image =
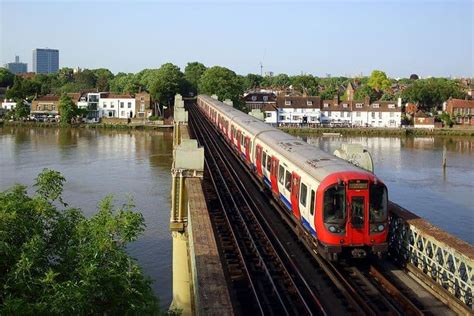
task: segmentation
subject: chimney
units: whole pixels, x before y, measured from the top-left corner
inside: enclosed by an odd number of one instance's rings
[[[334,105],[338,105],[339,103],[339,95],[337,94],[335,95],[333,101],[334,99]]]
[[[370,97],[368,96],[366,96],[364,100],[364,102],[366,105],[370,105]]]
[[[401,109],[402,104],[402,100],[399,96],[398,101],[398,107],[400,107]]]

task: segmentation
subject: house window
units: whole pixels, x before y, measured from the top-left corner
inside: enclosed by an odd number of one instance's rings
[[[263,96],[263,101],[266,101],[264,102],[268,101],[268,96]]]
[[[361,103],[356,103],[356,108],[362,108],[363,106],[363,104]]]
[[[144,101],[144,97],[142,97],[144,96],[140,97],[140,101]]]
[[[281,120],[285,120],[285,116],[279,116],[280,121]]]
[[[120,108],[124,108],[124,102],[120,102]]]
[[[329,104],[328,103],[324,103],[323,106],[325,108],[329,107]]]
[[[272,117],[272,113],[268,112],[266,112],[265,115],[266,118],[268,118]]]
[[[121,116],[124,116],[125,114],[125,112],[123,111],[121,111]]]
[[[331,111],[328,111],[328,116],[331,116]]]
[[[293,116],[293,120],[298,120],[301,118],[298,116]]]
[[[130,102],[128,102],[128,108],[131,108],[132,103]]]
[[[395,104],[388,104],[388,108],[395,108]]]
[[[350,112],[346,112],[346,117],[350,118],[348,117],[350,117]]]
[[[356,112],[356,117],[361,117],[361,112]]]
[[[251,97],[252,101],[256,101],[257,99],[257,95],[256,97],[255,95]]]
[[[348,104],[344,103],[343,104],[343,108],[347,108],[348,106]]]
[[[285,100],[285,105],[291,105],[291,100]]]
[[[375,112],[371,112],[371,116],[373,120],[375,117],[376,112],[375,114]]]
[[[110,106],[112,108],[114,108],[114,103],[112,102]]]
[[[379,112],[379,119],[382,119],[382,112]]]
[[[377,104],[373,104],[372,107],[375,108],[379,108],[379,104],[375,103]]]
[[[140,111],[143,112],[144,112],[145,105],[143,104],[145,103],[141,103],[140,106]]]
[[[103,104],[104,109],[105,108],[107,107],[107,103],[105,101]]]
[[[55,111],[56,110],[56,106],[54,105],[52,105],[51,109],[52,107],[52,111]]]
[[[309,100],[308,99],[307,104],[308,106],[312,106],[313,105],[313,101]]]

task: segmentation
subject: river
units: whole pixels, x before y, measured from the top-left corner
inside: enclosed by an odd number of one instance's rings
[[[64,189],[64,199],[72,206],[80,208],[89,216],[96,211],[97,202],[109,193],[114,195],[118,205],[126,200],[126,195],[130,194],[134,199],[137,209],[143,213],[147,227],[140,239],[129,246],[128,252],[138,260],[147,275],[154,279],[153,286],[164,307],[171,303],[171,240],[169,230],[171,169],[172,157],[172,132],[108,130],[0,127],[0,191],[16,183],[32,185],[37,174],[44,168],[50,168],[61,172],[68,179]],[[360,143],[372,153],[376,173],[388,186],[390,199],[396,202],[449,232],[469,242],[474,243],[473,229],[474,217],[474,138],[470,137],[313,137],[301,136],[308,142],[331,153],[344,142]],[[445,145],[447,150],[447,168],[445,174],[441,168],[442,152]]]

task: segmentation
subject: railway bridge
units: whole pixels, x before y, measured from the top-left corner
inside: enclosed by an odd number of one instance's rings
[[[365,260],[346,260],[336,263],[327,261],[320,256],[317,249],[291,221],[280,205],[270,198],[267,191],[246,171],[246,167],[197,108],[193,100],[185,100],[179,94],[175,97],[174,120],[174,141],[172,175],[172,204],[170,226],[173,239],[173,297],[172,308],[181,310],[183,315],[267,315],[359,314],[364,315],[392,314],[473,315],[474,250],[473,246],[445,232],[393,202],[389,202],[389,250],[386,258],[372,258]]]

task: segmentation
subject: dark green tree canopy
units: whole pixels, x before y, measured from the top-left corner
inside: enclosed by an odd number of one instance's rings
[[[45,169],[36,179],[36,195],[29,196],[25,186],[17,185],[6,191],[0,193],[0,285],[0,315],[122,315],[126,314],[139,315],[156,315],[160,313],[158,302],[150,286],[151,282],[144,274],[134,259],[126,254],[126,245],[135,240],[144,229],[144,220],[142,215],[134,211],[132,201],[119,208],[114,206],[112,197],[106,197],[99,205],[97,213],[90,218],[86,218],[79,209],[69,208],[61,201],[62,190],[65,179],[58,172]],[[59,209],[57,202],[65,207]]]
[[[248,75],[243,78],[244,85],[244,89],[246,90],[253,89],[257,87],[262,86],[263,81],[263,77],[259,75],[255,74],[246,74]]]
[[[5,87],[12,86],[13,84],[15,75],[5,68],[1,67],[0,68],[0,87]]]
[[[157,100],[163,105],[169,105],[173,104],[174,100],[174,96],[178,93],[182,93],[184,85],[184,74],[181,72],[179,67],[171,63],[166,63],[161,66],[156,72],[153,77],[150,84],[150,92],[154,97]]]
[[[239,79],[235,72],[224,67],[214,66],[215,67],[208,68],[201,77],[199,89],[200,93],[211,95],[216,94],[220,100],[230,99],[234,102],[234,106],[238,107],[240,104],[240,98],[244,91],[243,84]]]
[[[60,119],[61,125],[66,126],[64,125],[69,125],[74,117],[76,112],[76,108],[74,103],[70,97],[65,94],[61,97],[59,105],[59,113],[61,117]]]
[[[197,62],[190,62],[192,63],[188,63],[185,69],[184,75],[187,82],[188,88],[188,92],[192,92],[196,95],[198,92],[199,83],[201,78],[203,74],[206,70],[207,69],[204,64]]]

